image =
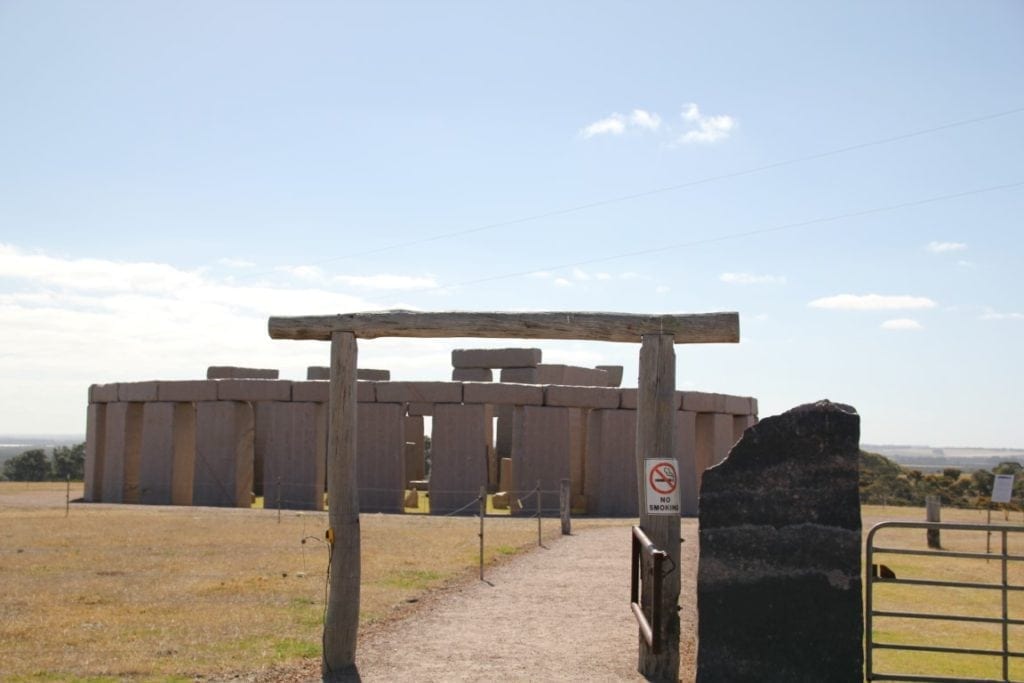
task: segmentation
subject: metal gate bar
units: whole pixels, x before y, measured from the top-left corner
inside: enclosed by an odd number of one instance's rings
[[[994,525],[927,522],[901,522],[891,521],[877,524],[869,531],[866,542],[866,568],[865,615],[866,645],[865,660],[867,681],[931,681],[941,683],[1009,683],[1009,659],[1024,657],[1024,652],[1009,650],[1009,625],[1024,625],[1024,619],[1009,619],[1008,606],[1009,592],[1024,590],[1024,586],[1008,584],[1008,566],[1010,561],[1024,561],[1024,555],[1009,555],[1007,540],[1009,533],[1024,533],[1024,526],[1000,526]],[[874,585],[879,582],[890,584],[996,590],[1001,592],[1001,617],[978,617],[969,615],[939,614],[874,610],[873,601]],[[888,617],[1002,624],[1002,650],[991,650],[874,642],[873,617]],[[1002,660],[1002,679],[991,679],[948,678],[875,672],[873,668],[873,653],[876,649],[930,652],[998,657]],[[874,555],[891,554],[972,559],[998,559],[1001,563],[1001,583],[978,583],[917,579],[881,578],[873,575]],[[1001,552],[996,556],[986,553],[958,552],[882,547],[875,547],[874,539],[877,532],[887,528],[964,531],[980,531],[999,534],[1001,538]]]
[[[662,587],[662,563],[668,555],[665,551],[657,549],[639,526],[632,526],[632,535],[630,606],[645,640],[655,655],[661,652],[661,616],[660,611]],[[649,622],[644,613],[641,598],[641,583],[646,587],[646,582],[641,581],[641,571],[645,560],[653,565],[651,575],[651,614]]]

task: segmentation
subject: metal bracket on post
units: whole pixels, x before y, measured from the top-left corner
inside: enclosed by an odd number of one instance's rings
[[[661,612],[660,608],[663,578],[662,563],[670,557],[665,551],[657,549],[639,526],[632,526],[632,533],[630,607],[637,620],[642,635],[654,654],[661,653]],[[641,582],[641,573],[645,560],[652,564],[651,584],[650,619],[644,612],[642,604],[642,589],[647,587],[646,582]]]

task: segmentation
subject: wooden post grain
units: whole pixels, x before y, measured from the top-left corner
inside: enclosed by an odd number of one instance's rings
[[[639,361],[636,449],[638,494],[640,526],[657,549],[665,551],[671,560],[664,565],[660,604],[660,634],[655,634],[662,645],[656,654],[641,634],[639,638],[638,672],[650,681],[670,681],[674,683],[679,680],[679,658],[680,624],[678,606],[681,583],[680,560],[680,514],[649,515],[646,507],[645,458],[674,458],[674,416],[676,409],[674,337],[667,334],[643,335]],[[644,590],[644,601],[650,601],[651,591]],[[641,606],[649,615],[650,603]],[[645,574],[644,581],[653,580],[651,576]]]
[[[342,680],[354,671],[360,599],[360,538],[358,494],[356,474],[356,387],[357,345],[355,334],[335,331],[331,336],[331,355],[329,401],[328,472],[329,537],[331,546],[329,591],[324,626],[322,672],[324,681]]]
[[[926,522],[941,522],[941,498],[937,495],[926,496]],[[940,531],[937,529],[928,529],[926,533],[928,548],[941,549],[941,542]]]

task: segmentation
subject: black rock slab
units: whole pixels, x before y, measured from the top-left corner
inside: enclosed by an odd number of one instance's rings
[[[698,634],[697,682],[863,682],[863,624],[860,562],[861,526],[858,487],[859,416],[852,407],[825,401],[798,407],[749,427],[724,462],[704,472],[700,494],[700,555],[698,577]]]

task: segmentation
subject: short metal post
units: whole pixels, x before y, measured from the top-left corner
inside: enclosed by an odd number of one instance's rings
[[[481,485],[479,495],[479,514],[480,518],[479,541],[479,572],[480,580],[484,581],[484,519],[486,515],[486,508],[487,498],[486,487]]]
[[[1006,529],[1001,531],[1002,549],[1002,644],[1003,648],[1002,657],[1002,665],[1003,679],[1009,682],[1009,634],[1008,630],[1009,626],[1008,621],[1009,617],[1008,602],[1008,554],[1007,533]]]
[[[537,543],[539,547],[542,547],[542,539],[541,518],[542,514],[541,495],[541,481],[537,480],[535,492],[536,496],[537,535]]]
[[[560,502],[561,524],[561,531],[562,535],[571,535],[571,498],[570,483],[569,479],[561,479],[560,484]]]

